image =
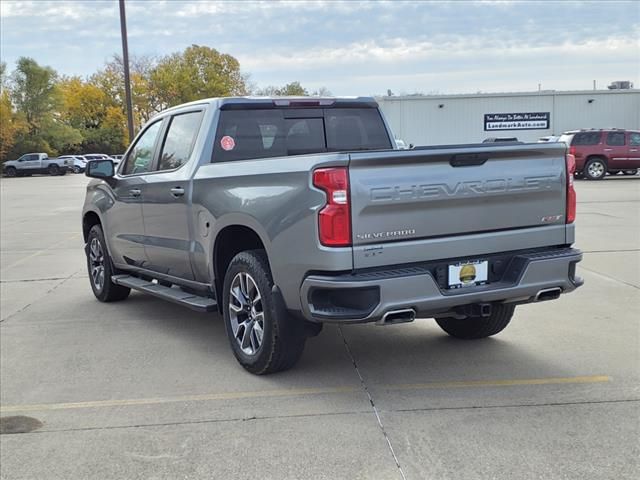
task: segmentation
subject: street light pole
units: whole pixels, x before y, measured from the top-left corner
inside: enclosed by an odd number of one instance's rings
[[[134,137],[133,114],[129,67],[128,46],[126,23],[125,6],[124,0],[119,0],[120,19],[123,55],[124,77],[125,86],[126,104],[127,118],[129,138],[129,142],[132,142]]]

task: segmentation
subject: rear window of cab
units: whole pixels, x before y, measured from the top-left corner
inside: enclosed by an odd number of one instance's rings
[[[311,108],[305,109],[222,110],[216,136],[212,162],[218,162],[308,154],[313,153],[361,150],[376,150],[392,148],[384,123],[377,108],[332,108],[328,109]]]

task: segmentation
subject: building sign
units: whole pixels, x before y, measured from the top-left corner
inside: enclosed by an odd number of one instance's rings
[[[528,112],[526,113],[493,113],[484,115],[484,131],[505,130],[527,130],[550,129],[550,112]]]

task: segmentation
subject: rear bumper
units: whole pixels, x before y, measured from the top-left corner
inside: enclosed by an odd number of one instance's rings
[[[450,314],[458,307],[483,303],[528,303],[539,301],[538,294],[543,291],[571,292],[583,284],[583,280],[575,275],[576,264],[582,259],[582,252],[568,247],[526,252],[514,252],[499,278],[489,284],[454,290],[443,288],[442,278],[438,279],[438,268],[444,262],[435,262],[368,271],[354,274],[331,275],[309,275],[304,280],[301,289],[301,301],[304,315],[309,321],[323,322],[360,323],[377,321],[390,311],[413,309],[418,316],[429,317]]]

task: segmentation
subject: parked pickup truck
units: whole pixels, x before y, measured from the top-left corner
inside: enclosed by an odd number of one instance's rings
[[[23,155],[16,160],[12,160],[4,162],[3,167],[3,174],[10,177],[23,176],[29,176],[35,174],[64,175],[72,166],[72,161],[67,158],[49,158],[46,153],[29,153]]]
[[[582,253],[573,248],[576,196],[573,185],[573,158],[562,144],[481,144],[395,149],[392,133],[373,99],[227,98],[198,101],[170,109],[151,120],[137,136],[115,173],[112,160],[89,161],[86,174],[95,179],[88,184],[82,222],[91,286],[96,297],[104,302],[126,299],[131,288],[201,311],[219,311],[223,316],[231,347],[240,364],[252,373],[263,374],[292,367],[300,357],[307,337],[317,334],[323,323],[377,322],[380,326],[413,321],[416,316],[433,318],[450,335],[467,340],[495,335],[507,326],[517,305],[555,299],[583,284],[575,272]]]

